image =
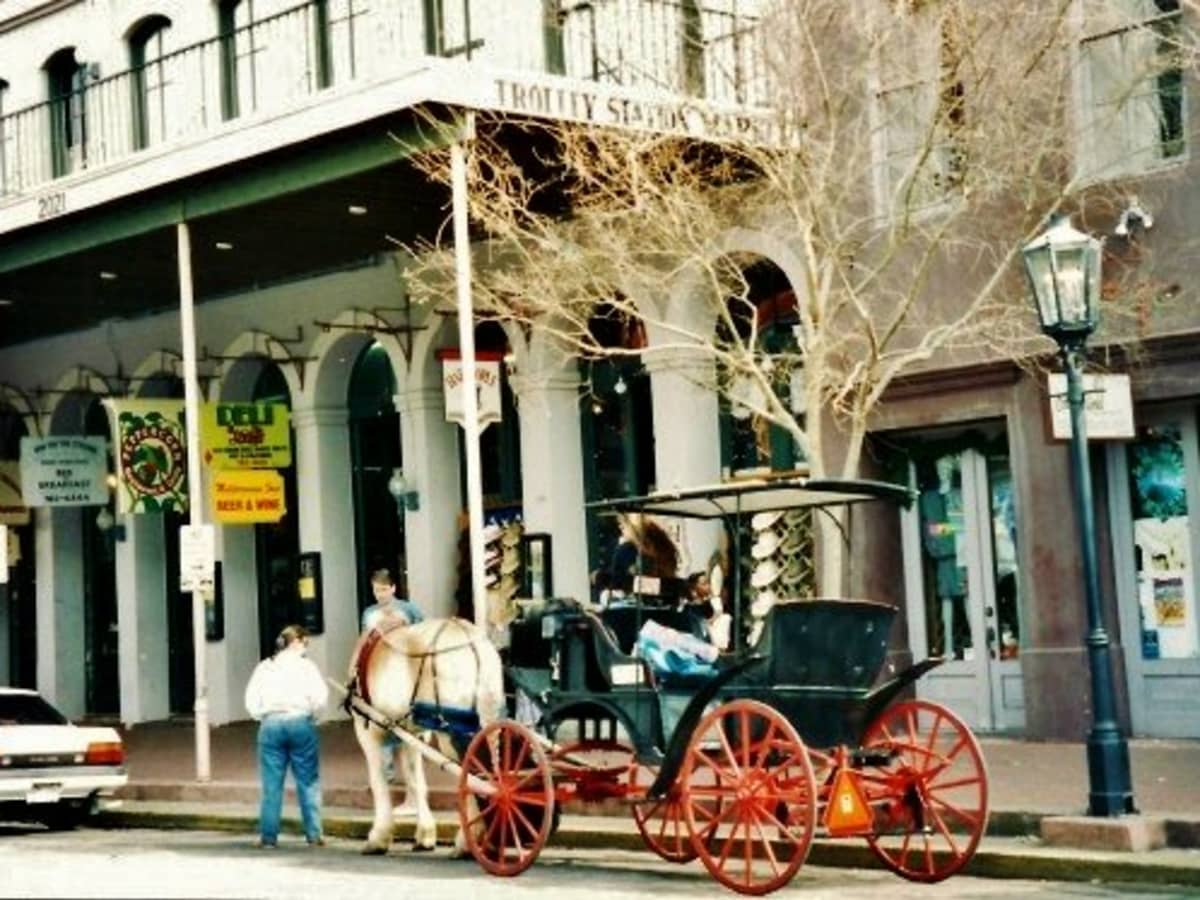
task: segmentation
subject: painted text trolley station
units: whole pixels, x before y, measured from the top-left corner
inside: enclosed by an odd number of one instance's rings
[[[927,659],[876,684],[884,662],[895,608],[867,600],[823,599],[779,603],[769,610],[758,641],[718,658],[712,674],[654,672],[630,645],[645,620],[679,627],[679,611],[638,596],[630,635],[629,607],[596,611],[570,600],[549,601],[514,622],[507,675],[537,713],[528,724],[505,718],[480,727],[467,710],[444,709],[417,722],[390,722],[359,695],[348,698],[354,712],[386,726],[429,758],[458,772],[460,822],[470,851],[486,871],[516,876],[535,861],[557,823],[565,801],[625,800],[647,845],[666,860],[683,864],[698,859],[719,883],[742,894],[764,894],[785,886],[803,865],[815,834],[864,839],[883,865],[911,881],[938,882],[966,866],[987,827],[988,777],[978,742],[960,718],[935,702],[899,699],[904,690],[942,660]],[[612,511],[725,520],[733,526],[742,515],[800,507],[821,510],[869,501],[909,502],[906,489],[878,482],[791,479],[722,485],[594,504]],[[465,748],[457,765],[421,741],[417,731],[433,724]],[[558,740],[560,727],[569,724],[572,738]]]

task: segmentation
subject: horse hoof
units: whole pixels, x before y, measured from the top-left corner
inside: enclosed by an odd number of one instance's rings
[[[471,853],[464,847],[454,847],[449,854],[448,858],[451,860],[468,860],[473,858]]]
[[[388,852],[388,848],[384,846],[376,844],[368,843],[363,846],[360,851],[360,854],[365,856],[384,855]]]
[[[412,846],[411,851],[415,853],[433,852],[435,849],[435,845],[426,845],[415,843]]]

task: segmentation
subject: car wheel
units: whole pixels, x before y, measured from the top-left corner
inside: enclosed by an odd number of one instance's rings
[[[42,823],[52,831],[62,831],[73,830],[82,824],[87,819],[93,802],[89,799],[82,801],[62,801],[54,807],[45,811],[41,817]]]

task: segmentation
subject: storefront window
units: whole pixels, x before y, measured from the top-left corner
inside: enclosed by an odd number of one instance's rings
[[[954,453],[918,463],[917,470],[921,552],[924,575],[929,652],[933,655],[957,659],[973,659],[974,653],[966,601],[968,591],[967,572],[968,561],[962,486],[962,457]]]
[[[1177,659],[1198,657],[1195,581],[1191,553],[1182,426],[1178,422],[1140,428],[1136,440],[1127,448],[1130,476],[1130,487],[1141,633],[1141,650],[1144,659]]]

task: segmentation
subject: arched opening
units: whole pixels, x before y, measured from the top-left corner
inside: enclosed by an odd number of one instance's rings
[[[588,501],[640,495],[651,491],[656,481],[653,414],[650,379],[637,352],[647,342],[641,323],[614,312],[599,310],[590,324],[592,336],[600,346],[613,349],[614,354],[580,360],[581,382],[581,420],[585,496]],[[588,510],[587,528],[589,571],[607,566],[619,538],[615,520]]]
[[[133,140],[135,149],[142,149],[167,137],[169,80],[165,68],[165,59],[169,52],[171,20],[161,15],[152,15],[142,20],[131,30],[128,41],[130,54],[133,125]]]
[[[115,558],[115,537],[111,523],[115,521],[115,493],[110,492],[107,505],[102,507],[82,507],[79,545],[82,552],[84,600],[85,708],[91,715],[113,715],[119,713],[119,645]],[[76,391],[75,401],[82,409],[83,435],[111,440],[108,417],[98,397]],[[102,522],[108,522],[110,527],[102,527]]]
[[[286,625],[301,621],[301,611],[297,583],[299,544],[298,500],[294,459],[292,465],[279,471],[284,482],[285,514],[278,522],[254,525],[258,591],[260,655],[266,656],[273,652],[274,639]],[[282,404],[291,410],[291,397],[285,377],[277,364],[266,362],[256,378],[251,397],[253,402]],[[294,448],[295,444],[293,432],[290,439]]]
[[[87,68],[76,59],[74,47],[60,49],[48,59],[44,67],[47,74],[51,170],[55,178],[83,168],[86,162],[87,124],[85,95]]]
[[[0,670],[0,675],[9,685],[35,689],[37,672],[37,641],[34,531],[31,512],[21,501],[19,466],[20,440],[28,434],[23,417],[9,407],[0,405],[0,524],[6,525],[7,584],[0,584],[0,620],[6,627],[0,628],[0,640],[5,642],[6,651],[0,658],[6,659],[6,668]]]
[[[183,714],[192,711],[195,699],[194,642],[192,631],[192,609],[191,594],[180,591],[180,568],[179,541],[180,527],[185,523],[186,515],[174,509],[141,514],[160,518],[161,526],[164,601],[166,605],[168,669],[168,707],[172,714]],[[171,374],[159,374],[146,379],[139,393],[139,398],[182,398],[184,394],[183,380]]]
[[[743,285],[737,296],[728,300],[729,318],[738,332],[735,338],[724,321],[718,328],[718,342],[752,342],[761,356],[760,367],[770,370],[776,392],[789,406],[801,425],[804,415],[803,367],[795,327],[798,323],[795,295],[783,271],[769,260],[759,259],[742,268]],[[721,398],[720,436],[722,469],[732,475],[750,475],[806,469],[804,450],[789,431],[752,411],[754,396],[740,396],[755,389],[747,383],[721,373],[727,388]]]
[[[501,421],[490,426],[481,433],[480,442],[484,510],[518,506],[521,502],[520,429],[515,399],[508,378],[507,366],[501,364]],[[483,322],[475,328],[475,343],[477,352],[507,355],[510,351],[507,337],[499,323]],[[461,496],[466,507],[465,450],[459,428],[459,444],[461,483]]]
[[[255,107],[256,88],[254,82],[254,30],[250,27],[254,20],[253,0],[221,0],[218,4],[218,27],[221,67],[221,103],[222,119],[227,120],[236,118],[245,110],[252,111]]]
[[[354,363],[349,382],[350,442],[357,558],[357,593],[359,614],[374,601],[369,582],[369,573],[379,568],[389,568],[397,579],[397,593],[407,597],[407,565],[404,536],[404,510],[387,489],[392,473],[403,466],[399,416],[394,406],[395,378],[386,350],[377,342],[371,342],[362,349]]]

